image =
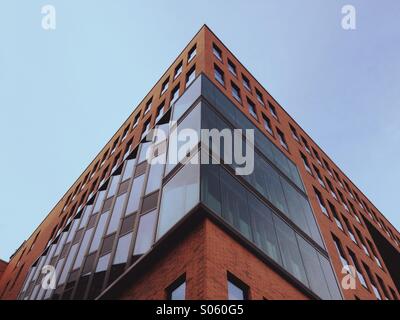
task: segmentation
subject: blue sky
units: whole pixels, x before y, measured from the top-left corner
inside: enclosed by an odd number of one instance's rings
[[[27,1],[17,0],[2,0],[0,6],[0,139],[1,144],[0,225],[0,258],[7,260],[14,251],[33,231],[142,99],[182,49],[204,23],[208,24],[228,47],[294,118],[391,221],[400,229],[397,182],[400,178],[400,6],[399,0],[364,1],[270,0],[249,1],[227,0],[188,1],[68,0]],[[346,31],[341,28],[341,7],[346,4],[355,5],[357,15],[357,30]],[[41,27],[41,7],[46,4],[55,5],[57,17],[56,31],[44,31]]]

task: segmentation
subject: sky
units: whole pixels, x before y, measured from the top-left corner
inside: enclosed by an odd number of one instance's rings
[[[207,24],[250,71],[389,220],[400,230],[400,214],[398,206],[400,171],[400,2],[396,0],[302,0],[253,0],[249,1],[223,0],[183,1],[79,0],[0,0],[0,7],[0,202],[0,258],[6,260],[33,231],[117,130],[203,24]],[[356,10],[356,30],[344,30],[341,25],[342,6],[350,3]],[[56,30],[43,30],[41,7],[49,4],[56,8]]]

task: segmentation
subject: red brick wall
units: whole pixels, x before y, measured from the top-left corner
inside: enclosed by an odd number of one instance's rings
[[[164,256],[147,268],[147,272],[143,274],[127,289],[115,298],[122,299],[166,299],[166,290],[172,283],[182,275],[186,273],[186,289],[187,299],[227,299],[227,272],[231,273],[249,286],[250,299],[307,299],[307,297],[290,283],[236,241],[211,221],[206,219],[195,227],[187,236],[168,251]]]

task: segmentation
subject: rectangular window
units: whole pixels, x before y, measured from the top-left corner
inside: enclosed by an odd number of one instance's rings
[[[348,249],[349,255],[353,263],[354,267],[356,270],[357,276],[359,280],[363,287],[366,287],[364,288],[368,289],[368,286],[366,282],[357,259],[355,253]]]
[[[365,240],[360,231],[356,228],[355,229],[355,230],[360,240],[362,247],[364,251],[367,256],[370,256],[370,254],[366,245],[366,244]]]
[[[214,44],[213,45],[213,53],[215,57],[221,61],[222,61],[222,52],[220,48],[216,46],[218,45]]]
[[[338,199],[336,195],[335,190],[330,180],[326,178],[326,181],[328,185],[329,189],[329,190],[331,194],[334,199],[338,200]]]
[[[320,157],[318,152],[313,148],[312,149],[316,159],[320,166],[322,166],[321,158]]]
[[[264,106],[265,106],[264,99],[262,93],[257,89],[255,89],[256,93],[257,99],[260,103],[261,104]]]
[[[272,136],[273,134],[273,132],[270,119],[267,116],[263,115],[264,127]]]
[[[368,266],[364,263],[363,264],[364,268],[369,279],[374,293],[376,297],[378,300],[382,300],[381,294],[380,293],[377,287],[376,281],[375,280]]]
[[[193,66],[186,75],[186,88],[190,86],[189,85],[193,82],[196,77],[195,66]]]
[[[323,162],[326,169],[331,177],[333,177],[333,175],[331,169],[329,165],[325,159],[323,159]]]
[[[301,157],[303,161],[304,166],[307,172],[311,174],[312,175],[313,175],[307,158],[301,151],[300,153]]]
[[[292,135],[292,136],[295,140],[299,142],[300,141],[296,130],[291,124],[289,124]]]
[[[153,243],[154,236],[157,219],[157,211],[152,211],[152,212],[145,214],[140,217],[135,245],[134,251],[134,255],[141,255],[147,252],[151,247]]]
[[[344,231],[344,229],[341,221],[339,217],[339,215],[334,206],[328,201],[328,204],[329,206],[333,216],[336,223],[336,224],[340,230]]]
[[[183,68],[183,64],[181,61],[176,67],[174,73],[174,81],[182,72]]]
[[[146,121],[143,127],[141,138],[142,139],[146,137],[148,133],[148,132],[150,129],[150,120]]]
[[[129,131],[129,126],[125,128],[123,133],[122,136],[121,141],[123,141],[126,137]]]
[[[245,88],[249,91],[251,91],[250,82],[248,78],[244,75],[242,73],[243,84]]]
[[[232,93],[233,97],[239,102],[241,103],[242,99],[241,101],[241,96],[239,87],[232,82],[231,81]]]
[[[175,86],[171,93],[170,105],[172,105],[179,97],[179,84]]]
[[[141,116],[140,113],[136,115],[133,123],[133,127],[131,128],[134,128],[138,125],[140,117]]]
[[[228,58],[228,68],[231,73],[236,77],[237,77],[237,73],[235,64],[230,60]]]
[[[188,63],[192,61],[195,58],[196,54],[196,46],[195,44],[189,52],[188,55]]]
[[[375,248],[371,241],[367,239],[367,241],[372,252],[374,256],[374,258],[378,266],[382,269],[383,269],[382,263],[381,262],[377,255],[376,249]]]
[[[314,191],[316,195],[317,199],[318,200],[321,211],[327,216],[329,217],[329,215],[326,208],[324,201],[321,194],[318,190],[314,188]]]
[[[277,132],[281,146],[285,148],[287,150],[289,150],[285,137],[283,132],[278,129],[277,128]]]
[[[166,290],[167,292],[167,300],[185,300],[186,298],[186,279],[185,275],[184,275],[176,281]]]
[[[168,89],[169,85],[169,78],[167,78],[163,83],[161,89],[161,94],[159,95],[163,95]]]
[[[314,165],[313,166],[314,170],[316,173],[318,181],[323,188],[325,188],[325,185],[320,172],[318,168]]]
[[[343,266],[347,268],[349,264],[344,252],[342,245],[340,241],[336,236],[332,234],[332,237],[336,248]]]
[[[220,84],[224,86],[225,85],[224,74],[222,70],[216,65],[214,65],[214,74],[215,78]]]
[[[349,235],[351,239],[354,243],[358,245],[357,241],[355,236],[351,225],[350,224],[350,223],[347,218],[343,217],[343,219],[347,228]]]
[[[390,297],[387,289],[382,279],[377,275],[377,277],[376,275],[379,284],[383,293],[384,293],[385,299],[386,300],[390,300]]]
[[[304,137],[301,137],[303,143],[306,151],[311,155],[311,151],[309,145],[307,141]]]
[[[157,122],[161,119],[164,114],[164,103],[163,101],[159,107],[158,106],[156,120],[155,122]]]
[[[144,114],[146,114],[151,110],[152,104],[152,98],[150,98],[148,102],[147,101],[145,109]]]
[[[247,286],[242,282],[235,277],[229,274],[228,275],[228,280],[227,278],[228,286],[228,300],[247,300],[248,296],[248,286]]]
[[[268,105],[269,103],[269,108],[271,113],[274,118],[278,120],[278,117],[276,109],[274,105],[272,105],[269,101]]]
[[[258,119],[258,117],[256,112],[255,105],[252,101],[247,98],[247,102],[249,110],[249,112],[257,121]]]

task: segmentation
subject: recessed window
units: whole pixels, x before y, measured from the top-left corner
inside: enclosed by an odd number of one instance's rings
[[[175,70],[174,75],[174,79],[175,79],[181,74],[183,69],[183,65],[181,61],[176,67]]]
[[[140,113],[136,115],[133,123],[133,127],[131,128],[136,128],[139,122],[141,114],[140,116]]]
[[[317,159],[317,162],[322,166],[321,158],[320,157],[318,152],[313,148],[314,149],[312,149],[316,159]]]
[[[301,157],[303,161],[304,166],[308,173],[310,173],[312,176],[312,171],[309,164],[307,157],[302,153],[300,151]]]
[[[348,249],[349,254],[351,261],[352,261],[357,274],[357,276],[359,280],[362,285],[363,286],[368,289],[368,286],[365,280],[364,276],[362,272],[356,256],[355,253]]]
[[[224,86],[225,84],[224,76],[224,72],[216,65],[214,65],[214,74],[215,78],[220,84]]]
[[[263,115],[264,126],[267,131],[272,135],[273,135],[273,132],[271,122],[269,118],[267,116]]]
[[[186,298],[186,280],[185,275],[173,283],[166,291],[167,291],[167,300],[185,300]]]
[[[228,300],[245,300],[247,299],[248,291],[248,286],[247,286],[239,280],[231,275],[229,273],[228,275]]]
[[[342,231],[344,231],[344,229],[341,220],[340,220],[338,212],[337,212],[335,207],[328,201],[328,204],[330,208],[330,210],[334,218],[336,224],[338,228]]]
[[[231,81],[232,93],[233,97],[239,102],[241,103],[242,99],[241,101],[241,96],[239,87],[232,82]]]
[[[303,143],[306,151],[311,155],[311,151],[309,145],[307,141],[304,137],[301,137]]]
[[[348,268],[349,264],[344,252],[342,245],[340,241],[336,236],[332,234],[332,237],[336,248],[338,253],[343,267]]]
[[[257,114],[256,111],[255,105],[252,101],[247,98],[247,102],[249,110],[249,112],[254,118],[258,120]]]
[[[271,103],[267,103],[269,104],[269,107],[270,111],[274,118],[278,119],[277,112],[275,106],[274,107]]]
[[[126,137],[129,131],[129,126],[127,126],[124,130],[124,131],[122,135],[121,141],[123,141]]]
[[[228,58],[228,69],[236,78],[237,74],[236,67],[234,63],[230,60]]]
[[[213,45],[213,52],[216,58],[217,57],[221,62],[222,60],[222,53],[221,49],[214,44]]]
[[[189,52],[188,55],[188,63],[192,61],[195,58],[196,54],[196,46],[195,44]]]
[[[142,139],[146,136],[150,128],[150,121],[148,121],[150,120],[146,121],[143,127],[141,138]]]
[[[162,102],[164,103],[160,103],[162,104],[158,107],[157,112],[156,122],[158,122],[162,117],[164,113],[164,104],[166,103]]]
[[[329,217],[329,215],[326,208],[324,201],[321,194],[318,190],[314,188],[314,191],[316,195],[320,208],[323,214],[324,214]]]
[[[149,99],[147,103],[146,102],[146,106],[145,109],[144,114],[146,114],[151,110],[152,104],[152,99],[153,98]]]
[[[257,89],[255,89],[256,93],[257,99],[263,106],[265,106],[264,99],[262,93]]]
[[[296,130],[290,123],[289,126],[292,134],[292,136],[295,140],[299,142],[300,141]]]
[[[167,78],[163,83],[161,89],[161,95],[162,95],[168,90],[169,84],[169,78]]]
[[[355,229],[356,233],[358,236],[360,240],[362,247],[364,251],[367,256],[370,256],[365,240],[360,231],[356,228]]]
[[[348,219],[343,216],[343,219],[347,228],[349,235],[352,241],[356,244],[358,244],[352,228],[349,221],[348,220]]]
[[[186,75],[186,88],[193,82],[196,77],[195,68],[195,66],[193,66]]]
[[[287,150],[288,150],[288,146],[283,132],[278,129],[277,128],[277,132],[281,146],[283,147]]]
[[[321,186],[325,188],[325,184],[322,178],[322,176],[318,168],[314,165],[313,166],[315,173],[316,171],[317,178]]]
[[[250,82],[248,78],[244,75],[242,73],[242,78],[244,87],[249,91],[251,91]]]
[[[172,90],[171,94],[171,98],[170,105],[172,105],[179,97],[179,85],[180,84],[176,85],[174,89]]]
[[[380,293],[377,287],[376,281],[375,280],[373,276],[369,267],[364,263],[363,264],[364,268],[370,281],[373,291],[375,295],[378,300],[382,300],[381,294]]]

